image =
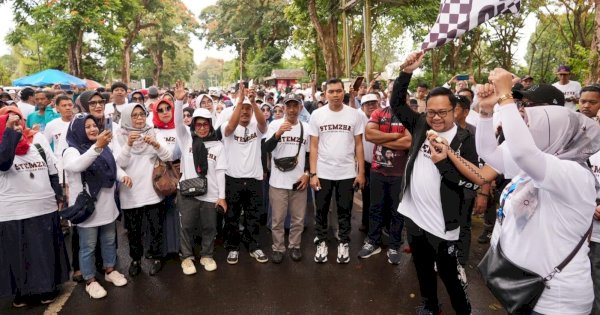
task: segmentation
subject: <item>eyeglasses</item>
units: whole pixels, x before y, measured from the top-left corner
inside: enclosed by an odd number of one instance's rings
[[[172,109],[173,108],[169,105],[168,104],[166,108],[159,108],[158,107],[157,112],[162,114],[163,113],[170,112]]]
[[[442,118],[446,117],[448,113],[454,111],[454,109],[448,109],[446,110],[441,110],[437,111],[431,110],[427,110],[426,113],[427,117],[432,118],[436,116],[436,115]]]
[[[200,129],[205,128],[209,128],[210,126],[210,124],[206,122],[204,123],[195,123],[195,128]]]
[[[130,116],[134,119],[142,118],[146,118],[147,117],[146,113],[142,112],[142,113],[133,114]]]
[[[96,101],[89,101],[88,104],[90,108],[96,107],[99,106],[103,106],[105,105],[105,101],[103,100],[100,100]]]
[[[136,96],[132,97],[132,101],[138,101],[140,102],[144,100],[143,97],[134,97]]]

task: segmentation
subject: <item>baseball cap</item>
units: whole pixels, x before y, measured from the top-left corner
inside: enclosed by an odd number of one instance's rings
[[[291,93],[286,95],[283,101],[283,103],[287,105],[288,102],[292,102],[294,101],[301,105],[302,101],[299,95]]]
[[[533,77],[529,75],[526,75],[521,78],[522,81],[526,80],[530,80],[531,78],[531,80],[535,79]]]
[[[195,109],[192,115],[192,118],[198,118],[212,119],[212,115],[211,114],[207,109],[203,108],[199,108]]]
[[[370,93],[365,95],[361,98],[361,104],[364,104],[368,102],[373,102],[373,101],[377,102],[378,100],[376,96],[376,95]]]
[[[515,99],[521,99],[525,98],[537,105],[541,105],[543,104],[564,106],[565,101],[563,93],[555,87],[551,85],[547,84],[541,84],[533,86],[527,90],[513,90],[513,95]]]
[[[214,97],[218,97],[218,99],[221,95],[221,93],[215,90],[211,90],[210,92],[209,90],[209,96]]]
[[[557,74],[569,74],[571,71],[570,67],[569,67],[565,65],[560,65],[557,70]]]

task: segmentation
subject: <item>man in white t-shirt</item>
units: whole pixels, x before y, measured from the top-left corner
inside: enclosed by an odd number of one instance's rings
[[[311,138],[310,153],[310,168],[311,186],[315,192],[315,199],[317,211],[316,218],[316,239],[317,249],[314,259],[317,263],[327,262],[328,251],[327,242],[327,231],[328,225],[327,218],[333,190],[337,190],[335,194],[339,226],[338,234],[340,241],[338,246],[337,263],[349,263],[349,248],[351,225],[351,214],[354,192],[359,189],[363,189],[365,184],[364,155],[362,137],[364,130],[363,119],[357,110],[343,104],[344,90],[342,81],[333,78],[326,83],[326,96],[329,104],[313,111],[309,125]]]
[[[272,210],[272,229],[273,249],[272,259],[273,263],[281,263],[285,254],[284,223],[289,210],[291,216],[289,238],[289,254],[293,261],[299,261],[302,257],[300,246],[304,224],[307,200],[307,190],[309,179],[308,171],[309,125],[299,120],[299,116],[303,106],[300,97],[294,94],[290,94],[284,99],[285,109],[285,118],[271,121],[266,136],[265,151],[271,153],[271,173],[269,181],[269,198]],[[286,167],[285,158],[295,158],[296,163]]]
[[[552,85],[557,88],[564,94],[565,100],[565,107],[566,107],[575,111],[577,110],[577,104],[580,96],[581,86],[579,82],[570,80],[571,71],[570,67],[564,65],[560,65],[557,70],[557,74],[560,80]]]
[[[59,95],[55,100],[55,109],[61,115],[60,119],[55,119],[48,123],[44,131],[46,138],[53,149],[54,153],[57,158],[57,166],[59,173],[59,177],[63,184],[62,172],[63,168],[62,161],[62,153],[68,146],[66,139],[66,134],[70,123],[73,117],[73,103],[71,98],[65,95]]]
[[[16,104],[23,115],[24,119],[26,120],[29,115],[35,111],[35,91],[31,88],[24,88],[24,89],[20,91],[20,98],[21,100]]]
[[[128,88],[126,84],[122,82],[116,82],[112,84],[111,89],[113,100],[113,102],[105,104],[105,116],[108,118],[112,118],[112,122],[119,123],[120,119],[120,114],[124,106],[128,104],[127,93]]]
[[[242,210],[244,214],[244,229],[241,240],[247,247],[251,256],[261,263],[268,262],[268,259],[261,249],[259,242],[259,213],[262,206],[262,190],[263,170],[261,162],[261,139],[267,130],[267,124],[263,114],[255,101],[256,95],[255,91],[245,89],[244,85],[240,85],[239,97],[235,108],[229,120],[220,127],[223,139],[225,154],[228,164],[226,172],[226,199],[228,210],[225,216],[225,247],[228,252],[227,262],[234,265],[238,262],[240,238],[239,221]],[[256,119],[252,120],[253,115]]]

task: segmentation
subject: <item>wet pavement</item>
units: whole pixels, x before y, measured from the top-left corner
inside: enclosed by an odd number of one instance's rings
[[[331,234],[329,246],[329,261],[323,265],[312,262],[315,246],[311,244],[315,232],[311,223],[303,235],[303,261],[295,262],[288,257],[279,265],[271,263],[259,264],[242,248],[238,265],[226,264],[226,253],[222,246],[215,247],[215,259],[219,268],[213,272],[207,272],[197,263],[198,273],[192,276],[182,275],[179,260],[173,259],[166,262],[162,271],[154,277],[148,276],[148,262],[144,262],[142,273],[129,281],[125,287],[116,288],[101,277],[100,282],[108,292],[108,296],[100,300],[90,300],[82,284],[74,286],[71,282],[64,290],[63,303],[59,300],[49,307],[37,306],[15,309],[11,307],[11,300],[0,298],[0,314],[125,314],[413,314],[420,301],[417,280],[410,254],[403,253],[400,265],[389,265],[385,254],[387,239],[384,235],[384,248],[380,254],[361,260],[356,257],[365,235],[359,231],[361,213],[359,200],[355,197],[350,264],[340,265],[335,262],[337,243]],[[480,245],[476,240],[482,228],[482,219],[473,216],[473,239],[470,259],[466,269],[469,285],[468,291],[474,314],[505,314],[484,284],[476,268],[477,263],[487,249],[487,245]],[[119,223],[119,244],[117,269],[126,274],[130,262],[125,232]],[[438,291],[444,314],[454,314],[443,284],[438,280]],[[268,230],[261,226],[261,237],[264,251],[270,256],[270,235]]]

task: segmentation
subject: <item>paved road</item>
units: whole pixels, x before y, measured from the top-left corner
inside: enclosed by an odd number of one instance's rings
[[[101,300],[91,300],[85,292],[83,285],[66,284],[62,298],[49,307],[35,306],[17,310],[12,309],[8,299],[0,299],[0,314],[174,314],[414,314],[419,302],[418,284],[410,254],[403,253],[401,264],[395,267],[386,262],[385,251],[366,260],[356,258],[364,236],[358,229],[361,213],[355,197],[351,251],[351,262],[346,265],[335,264],[336,243],[330,242],[329,263],[319,265],[312,261],[315,247],[310,243],[315,234],[312,227],[307,228],[303,237],[303,247],[304,259],[297,263],[287,257],[281,265],[256,263],[243,248],[238,265],[226,265],[226,254],[222,246],[217,246],[215,257],[219,268],[210,274],[197,265],[198,273],[193,276],[183,276],[178,260],[169,260],[161,273],[154,277],[147,275],[147,265],[143,266],[144,272],[130,281],[126,287],[116,288],[101,280],[109,295]],[[476,239],[482,228],[482,221],[474,216],[473,246],[470,261],[466,269],[469,282],[469,294],[474,314],[505,314],[483,284],[475,266],[488,248],[477,243]],[[120,243],[118,269],[125,275],[130,261],[128,255],[125,232],[120,225],[119,232]],[[439,282],[438,289],[445,314],[454,314],[443,284]],[[270,244],[270,236],[266,228],[261,227],[262,244]]]

